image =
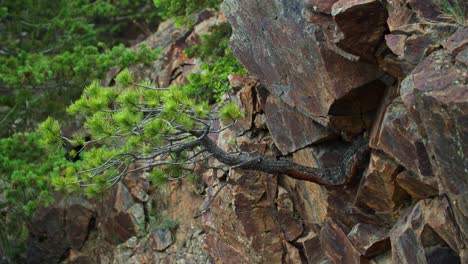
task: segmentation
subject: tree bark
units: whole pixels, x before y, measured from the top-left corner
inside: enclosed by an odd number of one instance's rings
[[[369,151],[368,142],[362,138],[357,139],[349,148],[340,162],[337,166],[329,168],[314,168],[300,165],[290,160],[277,160],[260,157],[252,157],[243,155],[236,156],[226,152],[220,148],[207,136],[200,138],[201,145],[209,152],[212,153],[215,158],[226,165],[240,169],[260,171],[275,174],[283,174],[295,179],[313,182],[326,186],[339,186],[348,184],[362,170],[362,166],[368,161]]]

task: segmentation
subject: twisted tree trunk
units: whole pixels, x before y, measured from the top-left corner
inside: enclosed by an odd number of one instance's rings
[[[339,164],[333,167],[327,168],[314,168],[301,165],[285,159],[280,160],[270,159],[262,157],[252,157],[243,155],[237,156],[226,152],[220,148],[207,136],[200,138],[200,144],[218,160],[226,165],[240,169],[260,171],[275,174],[283,174],[295,179],[313,182],[326,186],[338,186],[347,184],[362,170],[362,166],[367,163],[369,150],[367,141],[362,138],[356,139],[346,152]]]

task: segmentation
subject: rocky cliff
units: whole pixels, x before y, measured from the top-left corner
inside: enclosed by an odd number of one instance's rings
[[[96,201],[85,201],[73,198],[63,199],[54,206],[37,213],[33,223],[30,261],[36,263],[63,261],[73,263],[468,263],[467,241],[468,231],[468,116],[467,68],[468,64],[468,29],[458,24],[427,0],[288,0],[225,0],[223,7],[224,15],[202,12],[194,28],[190,30],[175,28],[170,21],[162,24],[157,32],[145,42],[150,46],[163,48],[163,56],[150,67],[134,67],[133,71],[161,86],[183,83],[188,73],[198,70],[198,62],[184,56],[183,49],[207,33],[210,26],[227,20],[233,27],[231,46],[234,53],[250,72],[251,77],[232,75],[229,80],[234,89],[230,97],[244,107],[246,117],[238,125],[216,136],[219,145],[226,150],[240,150],[274,158],[287,158],[311,167],[335,166],[352,139],[362,135],[369,140],[370,156],[364,172],[345,186],[323,187],[313,183],[294,180],[284,176],[248,171],[199,168],[200,181],[192,183],[183,180],[158,189],[150,188],[144,175],[129,175],[106,196]],[[172,224],[155,221],[154,217],[172,219]],[[102,82],[110,85],[118,69]],[[210,160],[212,167],[217,165],[215,160]]]

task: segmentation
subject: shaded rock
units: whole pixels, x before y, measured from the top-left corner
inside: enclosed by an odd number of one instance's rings
[[[156,251],[163,251],[170,246],[173,242],[172,234],[170,230],[166,229],[164,230],[158,230],[148,235],[150,242],[151,248]]]
[[[351,242],[364,256],[369,257],[373,257],[380,254],[384,253],[390,249],[390,240],[388,234],[388,229],[377,226],[363,223],[359,223],[355,225],[348,235],[348,237]]]
[[[440,13],[440,8],[438,8],[434,2],[430,2],[423,0],[408,0],[408,3],[413,11],[420,17],[426,20],[426,21],[435,22],[447,22],[448,20],[442,16],[441,11]]]
[[[380,80],[376,80],[351,91],[334,102],[330,107],[329,113],[330,122],[329,127],[342,131],[342,135],[345,134],[351,138],[366,130],[370,130],[375,116],[375,111],[378,107],[380,100],[384,95],[386,84]]]
[[[309,263],[321,263],[328,260],[328,259],[323,249],[320,240],[320,236],[317,234],[313,232],[309,232],[307,235],[297,240],[297,242],[306,258],[308,264]]]
[[[149,182],[147,179],[146,175],[140,172],[131,172],[133,173],[128,173],[124,178],[124,183],[127,188],[135,199],[140,202],[147,202],[149,198],[148,195],[149,186]],[[134,170],[138,168],[138,165],[133,165],[133,164],[127,169],[130,171]]]
[[[380,126],[380,133],[376,135],[374,140],[371,140],[371,147],[379,149],[383,151],[408,169],[420,175],[427,177],[433,176],[432,168],[427,151],[420,134],[416,123],[415,123],[401,99],[395,99],[387,109]]]
[[[390,250],[386,252],[373,258],[372,261],[373,261],[377,264],[395,264],[392,261],[392,255]]]
[[[102,230],[103,234],[108,241],[114,244],[118,244],[133,236],[137,235],[137,232],[134,225],[133,220],[130,214],[124,212],[120,212],[106,219],[102,224]]]
[[[396,179],[399,186],[403,189],[415,199],[422,199],[432,197],[438,195],[439,191],[438,190],[438,185],[436,177],[426,177],[412,173],[409,171],[404,171],[397,175]]]
[[[209,230],[206,241],[210,255],[215,260],[230,263],[277,263],[281,261],[284,252],[283,245],[283,232],[278,224],[275,201],[277,186],[275,178],[262,173],[249,171],[241,172],[235,171],[231,177],[234,185],[227,185],[213,202],[210,207],[203,215],[203,222]]]
[[[389,9],[389,16],[387,20],[387,24],[391,32],[399,31],[408,32],[407,28],[406,30],[407,25],[416,25],[417,20],[416,15],[407,5],[407,0],[395,0],[389,1],[387,0],[389,6],[388,11]]]
[[[333,135],[332,131],[324,127],[313,120],[297,112],[273,96],[270,95],[266,101],[264,110],[266,118],[266,122],[275,144],[282,153],[284,155],[291,153],[310,144],[329,138]]]
[[[307,20],[301,16],[305,6],[305,1],[249,1],[245,0],[237,1],[228,0],[224,2],[223,8],[228,19],[233,28],[233,34],[231,38],[231,46],[234,53],[250,72],[258,77],[263,85],[276,97],[297,111],[324,125],[328,124],[327,115],[329,110],[334,101],[340,98],[352,90],[375,80],[382,75],[381,71],[374,65],[362,62],[353,62],[337,54],[332,44],[327,42],[325,34],[319,25],[308,25]]]
[[[294,216],[295,212],[294,211],[294,205],[292,200],[287,191],[283,187],[278,187],[278,196],[276,200],[278,215],[277,214],[278,219],[278,223],[280,226],[287,241],[291,241],[295,240],[302,234],[303,230],[302,222],[298,218]]]
[[[92,228],[92,223],[95,213],[91,204],[86,199],[56,197],[56,202],[49,207],[39,209],[35,212],[30,221],[29,230],[29,236],[27,255],[27,262],[32,263],[59,262],[65,257],[69,249],[79,250],[83,245],[88,237],[89,229]]]
[[[455,56],[461,51],[468,45],[468,28],[464,27],[460,27],[443,45],[446,50],[453,56]]]
[[[366,260],[356,248],[354,248],[352,244],[346,235],[337,224],[330,220],[329,219],[323,228],[320,233],[320,238],[321,244],[329,259],[331,263],[350,263],[348,264],[357,263],[366,263]]]
[[[375,61],[374,53],[377,47],[380,43],[386,29],[387,11],[379,0],[341,0],[332,5],[332,14],[340,32],[335,40],[337,46],[350,53],[358,56],[362,59],[370,61]]]
[[[143,234],[145,221],[144,210],[142,204],[135,203],[129,191],[120,181],[113,189],[112,193],[109,195],[102,211],[102,222],[99,228],[103,233],[106,240],[114,244],[119,244],[134,236],[139,236]]]
[[[285,257],[284,263],[289,264],[302,264],[301,257],[298,249],[291,244],[287,242],[285,242],[286,251],[287,253]]]
[[[356,196],[355,204],[360,207],[369,208],[378,216],[384,217],[384,221],[392,221],[395,217],[396,211],[403,202],[407,198],[407,194],[396,184],[396,177],[401,171],[399,165],[393,162],[384,156],[375,152],[373,152],[370,159],[369,166],[363,174],[357,195]]]
[[[385,36],[386,43],[387,45],[393,53],[400,57],[404,57],[404,51],[406,43],[407,36],[403,35],[393,34],[389,34]]]
[[[420,62],[433,51],[439,46],[430,35],[412,35],[406,39],[405,44],[403,56],[400,57],[405,60],[414,65],[418,64]]]
[[[95,213],[88,207],[78,204],[73,204],[67,208],[65,218],[65,232],[67,235],[71,248],[76,249],[80,249],[86,241],[90,228],[93,228],[93,224]]]
[[[457,233],[457,228],[451,213],[450,206],[446,198],[439,198],[431,200],[422,200],[415,205],[408,213],[400,218],[392,230],[390,234],[392,245],[392,257],[394,262],[399,263],[432,263],[430,258],[439,258],[444,263],[459,263],[460,260],[453,262],[446,262],[454,259],[453,256],[457,256],[460,251],[460,246],[464,244]]]
[[[338,0],[308,0],[309,8],[316,12],[320,13],[331,14],[332,10],[332,7],[334,3],[338,2]]]
[[[449,194],[451,200],[456,201],[467,195],[468,187],[468,179],[466,169],[468,165],[468,136],[467,121],[468,105],[467,72],[465,66],[455,65],[445,51],[441,50],[432,54],[416,67],[410,76],[402,82],[402,98],[416,123],[423,138],[435,174],[439,182],[440,192]],[[465,222],[467,221],[466,214],[456,208],[454,213],[463,233],[468,234]]]

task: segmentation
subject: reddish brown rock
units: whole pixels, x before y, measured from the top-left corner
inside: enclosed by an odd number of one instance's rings
[[[329,259],[330,263],[343,263],[356,264],[367,263],[367,261],[356,248],[355,249],[344,232],[340,228],[337,224],[330,220],[329,220],[322,229],[320,233],[320,239],[322,247],[325,251]]]
[[[305,1],[266,1],[230,0],[224,2],[223,8],[229,21],[233,28],[233,34],[231,38],[231,47],[234,53],[250,72],[258,77],[263,85],[276,97],[297,111],[323,125],[328,125],[327,117],[330,107],[335,101],[354,89],[376,80],[383,74],[375,65],[363,62],[353,62],[336,53],[337,48],[326,41],[328,33],[324,33],[319,25],[309,25],[302,14],[305,7]]]
[[[170,230],[166,229],[164,230],[158,230],[148,235],[148,236],[150,240],[151,248],[155,251],[163,251],[170,246],[173,242],[172,234]]]
[[[430,35],[412,35],[406,39],[405,44],[404,53],[402,57],[405,60],[414,65],[418,64],[420,62],[433,51],[439,46]]]
[[[427,21],[435,23],[438,22],[446,22],[449,20],[445,19],[439,10],[441,9],[432,1],[429,2],[425,0],[408,0],[408,2],[412,10],[421,18]]]
[[[468,189],[468,178],[466,174],[468,150],[468,132],[466,123],[468,108],[468,93],[467,84],[468,80],[466,67],[453,65],[450,58],[443,50],[433,54],[423,61],[403,83],[402,88],[402,98],[416,123],[421,134],[425,140],[424,144],[426,148],[435,173],[442,187],[441,192],[462,195],[466,194]]]
[[[329,126],[342,132],[342,135],[346,135],[350,138],[366,130],[370,130],[375,116],[375,111],[378,107],[381,98],[383,97],[386,85],[382,80],[376,80],[359,88],[355,89],[334,102],[331,106],[329,112],[329,116],[330,122]]]
[[[373,225],[363,223],[359,223],[355,225],[348,235],[348,237],[351,242],[364,256],[369,257],[373,257],[383,253],[390,249],[390,242],[388,232],[389,231],[385,228]]]
[[[98,227],[103,234],[107,241],[116,245],[125,241],[134,236],[138,236],[143,234],[145,221],[144,210],[142,204],[135,203],[129,191],[120,181],[113,189],[113,190],[108,196],[106,203],[102,205],[103,207],[101,211],[102,221]]]
[[[320,240],[320,236],[314,232],[309,232],[307,235],[297,240],[297,244],[301,247],[302,251],[306,257],[307,263],[322,263],[328,260],[328,259],[322,247]]]
[[[266,101],[264,109],[268,128],[278,149],[285,155],[293,152],[308,145],[330,138],[333,134],[330,130],[324,127],[313,120],[299,113],[273,96],[271,94]]]
[[[311,9],[315,12],[329,14],[331,14],[333,4],[339,0],[308,0]]]
[[[233,185],[226,186],[211,205],[209,210],[203,214],[203,221],[209,231],[207,243],[210,255],[216,260],[229,263],[280,263],[284,252],[283,245],[283,233],[278,223],[275,203],[277,186],[275,180],[271,176],[255,172],[236,172],[232,175]]]
[[[407,36],[403,35],[391,34],[389,34],[385,36],[386,43],[392,52],[398,56],[403,57],[404,55],[405,42],[407,38]]]
[[[302,223],[295,214],[293,201],[286,190],[282,187],[278,187],[278,196],[276,200],[277,207],[278,213],[277,218],[278,216],[278,223],[283,232],[284,236],[287,241],[292,241],[297,239],[301,235],[303,231],[303,227]]]
[[[285,242],[285,246],[287,254],[286,254],[284,262],[287,264],[302,264],[301,257],[298,249],[291,244],[292,243]]]
[[[332,14],[340,32],[335,40],[337,46],[350,53],[358,56],[362,59],[370,61],[375,61],[374,52],[380,43],[386,29],[387,11],[379,0],[340,0],[333,5],[332,10]]]
[[[436,177],[427,177],[412,173],[409,171],[404,171],[397,175],[396,179],[399,186],[403,189],[415,199],[422,199],[432,197],[438,195],[439,191],[438,190],[438,185]]]
[[[407,198],[407,194],[396,184],[396,177],[401,170],[398,164],[393,162],[384,156],[375,152],[373,152],[370,159],[369,166],[363,174],[357,195],[356,196],[355,204],[360,207],[372,209],[375,214],[384,218],[384,221],[391,221],[395,218],[396,210],[401,203]]]
[[[420,134],[416,123],[415,123],[401,99],[395,99],[387,109],[380,126],[380,131],[371,142],[372,142],[371,147],[381,150],[407,168],[417,174],[427,177],[433,176],[432,168],[427,151]]]
[[[140,202],[147,202],[148,200],[149,181],[147,180],[146,175],[140,172],[131,172],[124,176],[124,183],[127,188],[130,192],[133,198]],[[137,169],[139,165],[133,164],[127,169],[130,171]]]
[[[389,12],[389,16],[387,22],[387,24],[391,32],[397,31],[401,31],[405,26],[415,24],[417,21],[415,13],[410,9],[408,8],[406,0],[387,0],[389,6],[388,8]]]
[[[453,56],[455,56],[466,47],[467,47],[468,43],[468,28],[466,27],[460,27],[443,45],[448,52]]]
[[[95,213],[88,207],[78,204],[73,204],[67,208],[65,219],[65,231],[71,246],[71,248],[78,249],[82,247],[86,240],[90,230],[88,229],[93,228]]]
[[[257,82],[255,79],[249,76],[245,76],[238,74],[230,74],[228,77],[229,82],[231,86],[236,93],[243,88],[247,86],[256,86]]]
[[[255,90],[256,83],[254,81],[253,83],[247,84],[239,90],[238,94],[237,92],[241,104],[244,110],[244,115],[245,115],[243,119],[238,121],[238,124],[243,131],[249,130],[252,127],[255,115],[257,110]]]
[[[463,244],[454,221],[448,200],[444,197],[431,200],[423,200],[419,202],[405,215],[400,218],[392,230],[390,234],[392,245],[392,257],[394,263],[460,263],[460,259],[458,255]]]
[[[72,249],[77,250],[81,249],[87,238],[90,231],[95,214],[92,206],[87,200],[81,199],[56,197],[56,202],[47,208],[40,208],[33,215],[29,225],[29,236],[27,255],[27,263],[36,263],[59,262],[62,257],[66,256],[67,250]]]

